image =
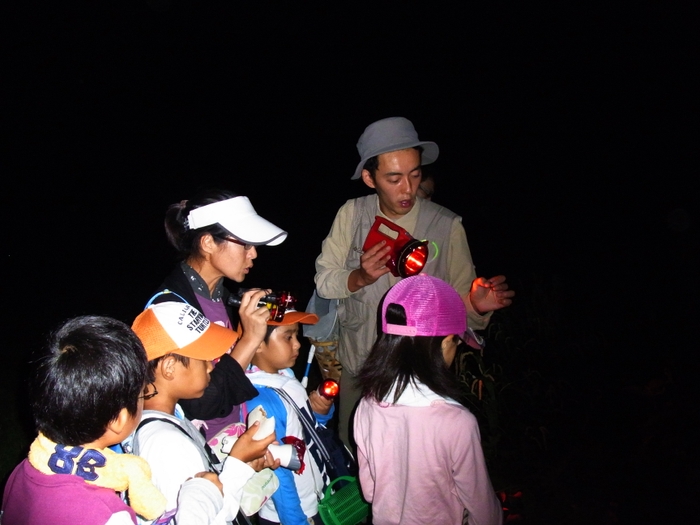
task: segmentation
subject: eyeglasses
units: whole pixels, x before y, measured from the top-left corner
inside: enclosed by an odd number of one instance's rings
[[[251,249],[254,245],[252,244],[244,243],[236,239],[226,237],[225,240],[241,246],[243,246],[244,250],[247,251]]]
[[[148,400],[154,397],[158,394],[158,392],[154,383],[150,383],[150,385],[147,385],[144,389],[144,394],[138,397],[138,399]],[[153,386],[153,390],[151,393],[147,393],[149,386]]]

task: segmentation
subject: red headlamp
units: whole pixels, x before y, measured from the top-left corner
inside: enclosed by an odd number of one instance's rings
[[[261,298],[258,303],[258,307],[266,306],[270,311],[271,320],[277,322],[282,322],[285,312],[294,308],[296,303],[296,299],[291,293],[284,291],[280,292],[274,292]],[[227,304],[234,307],[239,308],[241,304],[241,298],[248,289],[239,289],[237,293],[229,297]]]
[[[405,229],[382,217],[376,216],[375,221],[366,238],[363,248],[364,252],[383,240],[391,247],[390,256],[387,266],[394,276],[404,278],[419,274],[426,264],[429,252],[427,240],[421,241],[413,238]]]

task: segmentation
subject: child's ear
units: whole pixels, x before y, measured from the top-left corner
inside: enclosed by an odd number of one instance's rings
[[[448,368],[452,365],[456,355],[456,351],[459,341],[455,335],[448,335],[442,340],[441,347],[443,358]]]
[[[118,414],[107,426],[107,430],[112,432],[116,435],[120,435],[124,430],[127,425],[131,423],[132,415],[128,412],[127,408],[122,408]]]
[[[158,365],[158,368],[162,377],[167,380],[172,380],[175,376],[175,366],[177,362],[176,358],[172,356],[167,356],[162,359]]]
[[[266,347],[266,345],[264,341],[260,343],[260,344],[255,351],[251,358],[251,364],[255,366],[259,366],[260,365],[260,361],[263,357],[263,352]]]

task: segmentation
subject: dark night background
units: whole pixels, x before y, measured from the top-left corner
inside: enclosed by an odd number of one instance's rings
[[[674,434],[657,443],[662,456],[650,459],[643,476],[658,479],[661,494],[647,513],[644,495],[607,513],[608,522],[692,523],[694,510],[685,508],[698,495],[696,408],[698,285],[698,49],[697,12],[678,3],[510,5],[506,4],[382,2],[368,4],[250,3],[155,0],[114,4],[26,2],[3,6],[1,108],[4,141],[1,150],[5,292],[2,345],[6,406],[14,406],[28,356],[60,321],[78,314],[105,314],[130,322],[175,262],[161,225],[167,206],[211,185],[248,195],[259,213],[290,232],[282,246],[263,248],[245,285],[293,290],[304,305],[313,288],[314,261],[339,205],[368,191],[361,182],[349,180],[358,159],[355,144],[367,123],[397,114],[412,119],[422,139],[438,142],[441,156],[433,168],[437,183],[435,201],[462,215],[479,275],[504,273],[518,295],[510,316],[526,316],[532,294],[545,289],[556,302],[544,305],[585,337],[580,376],[561,379],[585,385],[588,373],[611,379],[613,393],[634,390],[667,416],[655,437],[671,426]],[[609,417],[615,427],[646,425],[632,401]],[[7,437],[15,412],[8,408],[0,432]],[[618,456],[627,446],[610,438]],[[661,381],[661,395],[649,385]],[[607,431],[591,424],[592,434]]]

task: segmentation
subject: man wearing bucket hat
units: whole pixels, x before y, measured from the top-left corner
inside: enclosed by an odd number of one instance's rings
[[[339,209],[329,233],[322,244],[322,253],[317,257],[315,278],[317,294],[323,298],[340,300],[337,308],[339,325],[338,357],[343,367],[339,412],[340,434],[346,444],[350,444],[348,428],[351,413],[360,396],[354,380],[376,337],[377,306],[384,293],[400,279],[392,274],[387,264],[391,248],[384,240],[363,251],[363,245],[377,215],[388,219],[418,239],[429,239],[430,254],[422,272],[443,279],[457,290],[465,302],[470,327],[481,330],[487,326],[491,312],[511,304],[513,295],[502,275],[490,278],[477,277],[460,217],[446,208],[417,196],[421,178],[421,165],[433,163],[439,156],[439,148],[435,142],[421,141],[411,121],[402,117],[390,117],[375,122],[366,127],[357,144],[360,160],[351,178],[360,179],[377,193],[349,200]]]

